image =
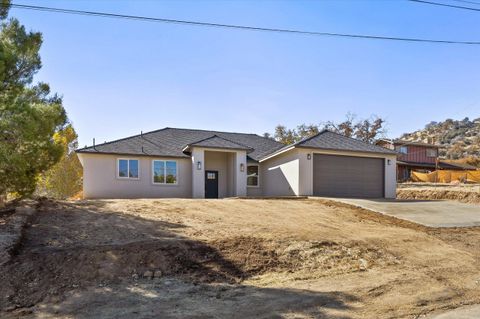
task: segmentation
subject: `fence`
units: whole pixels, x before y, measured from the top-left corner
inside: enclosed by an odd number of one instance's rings
[[[471,183],[480,183],[480,170],[468,170],[464,171],[444,170],[439,170],[429,173],[423,173],[412,171],[411,174],[411,180],[414,182],[420,182],[443,183],[449,183],[455,181]]]

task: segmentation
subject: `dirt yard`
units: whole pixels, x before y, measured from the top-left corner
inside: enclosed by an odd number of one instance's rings
[[[419,199],[436,200],[440,199],[460,201],[466,203],[480,204],[480,184],[443,184],[421,183],[399,183],[397,189],[397,198],[402,199]]]
[[[306,318],[415,318],[433,311],[450,309],[462,305],[480,303],[480,229],[431,229],[342,204],[314,199],[288,200],[113,200],[66,202],[43,202],[24,234],[23,241],[12,260],[0,269],[0,318]]]

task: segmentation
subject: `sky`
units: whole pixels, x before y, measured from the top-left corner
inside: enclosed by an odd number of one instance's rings
[[[392,138],[423,127],[431,121],[480,117],[480,46],[431,44],[310,36],[236,30],[51,13],[11,8],[10,16],[16,17],[30,30],[42,32],[44,41],[41,52],[43,66],[35,80],[50,83],[52,91],[63,96],[64,106],[79,136],[79,146],[91,145],[93,137],[99,143],[166,127],[174,127],[255,133],[272,132],[278,123],[292,128],[302,123],[315,124],[331,121],[342,121],[349,112],[363,119],[375,115],[387,119],[388,136]],[[13,0],[16,3],[184,20],[325,32],[472,41],[480,41],[480,12],[439,7],[400,0],[250,1],[205,1],[51,0]],[[435,0],[458,5],[454,0]]]

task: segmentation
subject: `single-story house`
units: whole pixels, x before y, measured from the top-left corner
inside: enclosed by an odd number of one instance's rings
[[[190,129],[166,128],[76,150],[83,167],[83,190],[85,198],[152,198],[161,197],[184,198],[221,198],[235,196],[330,196],[341,197],[394,198],[396,194],[396,152],[379,146],[373,145],[326,130],[294,144],[286,146],[271,139],[254,134],[222,132]]]

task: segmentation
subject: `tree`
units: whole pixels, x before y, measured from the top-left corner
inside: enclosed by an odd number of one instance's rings
[[[29,195],[34,191],[37,176],[51,167],[62,157],[63,147],[53,138],[56,133],[63,130],[67,122],[67,117],[60,97],[55,94],[50,94],[50,87],[44,83],[32,84],[34,75],[41,67],[39,52],[42,42],[41,34],[37,32],[26,32],[25,28],[15,18],[5,22],[9,1],[1,0],[0,16],[1,20],[0,31],[0,197],[4,197],[8,193],[13,193],[20,196]]]
[[[385,120],[379,117],[374,115],[367,119],[357,120],[355,115],[349,112],[343,122],[337,123],[330,121],[318,125],[312,124],[307,125],[305,124],[298,125],[295,129],[288,129],[282,125],[278,125],[275,129],[274,139],[277,141],[287,145],[294,143],[317,134],[324,128],[348,137],[353,137],[372,144],[379,136],[383,136],[386,132],[385,126]],[[265,133],[264,136],[270,137],[270,133]]]
[[[59,162],[41,175],[37,184],[37,193],[40,195],[56,198],[63,199],[73,196],[82,190],[82,167],[78,158],[74,151],[78,146],[78,137],[72,125],[68,124],[64,129],[54,134],[54,140],[63,147],[63,155]]]
[[[310,124],[308,125],[302,124],[296,127],[298,128],[296,130],[297,140],[301,140],[312,136],[318,134],[320,130],[318,125]]]
[[[287,129],[286,127],[281,125],[276,126],[274,136],[275,140],[287,145],[296,142],[298,138],[297,139],[296,132],[293,130]]]
[[[356,138],[368,143],[373,143],[376,139],[378,135],[383,136],[386,132],[385,127],[384,129],[385,120],[376,116],[374,116],[368,119],[363,120],[355,124],[354,129],[354,134]]]
[[[346,118],[343,122],[337,123],[330,121],[329,121],[324,124],[324,128],[338,133],[348,137],[353,137],[356,125],[354,123],[356,116],[350,112],[346,114]]]
[[[270,133],[266,132],[263,134],[263,136],[264,138],[273,139],[273,138]]]

